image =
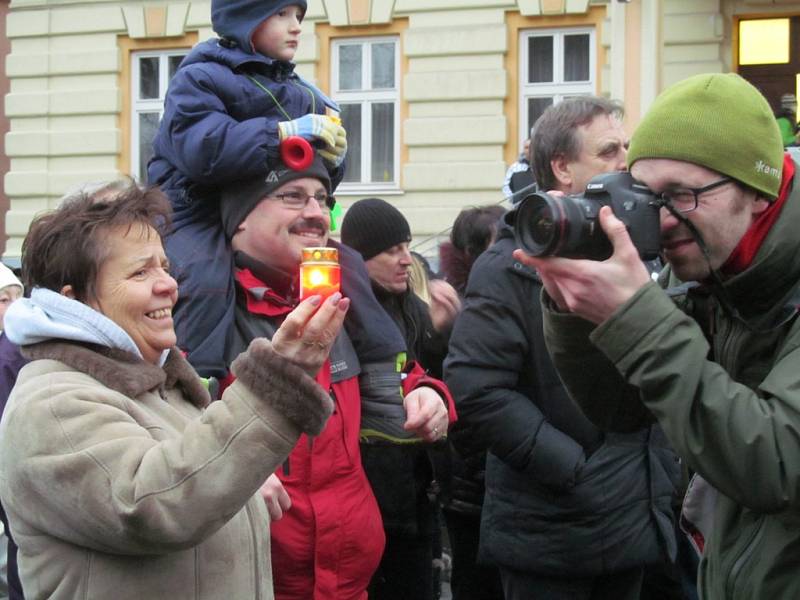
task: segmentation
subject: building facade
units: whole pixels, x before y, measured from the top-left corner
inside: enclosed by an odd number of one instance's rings
[[[431,239],[431,246],[418,249],[431,254],[434,240],[447,231],[461,207],[501,202],[500,188],[507,164],[513,162],[533,122],[547,105],[574,94],[598,93],[624,101],[629,132],[662,88],[693,73],[739,71],[740,42],[750,40],[741,23],[760,20],[788,22],[790,62],[797,57],[793,38],[800,2],[725,0],[310,0],[297,57],[298,71],[339,102],[349,137],[348,172],[336,196],[346,206],[365,196],[380,196],[396,204],[410,219],[416,240]],[[142,179],[169,78],[192,45],[211,36],[210,1],[11,0],[7,13],[7,76],[4,193],[11,206],[5,221],[7,240],[3,259],[13,263],[33,215],[55,204],[62,194],[81,183],[130,175]],[[793,81],[793,66],[764,66],[755,61],[753,79]]]

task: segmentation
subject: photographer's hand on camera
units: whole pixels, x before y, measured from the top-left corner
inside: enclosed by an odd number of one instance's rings
[[[615,217],[610,206],[604,206],[599,213],[601,226],[613,245],[612,257],[602,261],[553,257],[532,257],[519,250],[514,251],[514,259],[537,270],[551,299],[560,310],[573,313],[596,324],[603,322],[650,280],[648,272],[631,240],[624,223]]]

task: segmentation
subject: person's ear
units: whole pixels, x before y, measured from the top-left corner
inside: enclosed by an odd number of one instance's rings
[[[754,218],[759,216],[763,213],[769,208],[772,203],[770,200],[764,197],[757,194],[753,200],[754,204],[752,213]]]
[[[565,155],[559,155],[550,160],[550,166],[556,180],[566,188],[569,188],[573,182],[573,175],[570,167],[571,163]]]
[[[64,286],[63,286],[60,292],[60,294],[74,300],[75,298],[75,294],[72,286],[68,284]]]

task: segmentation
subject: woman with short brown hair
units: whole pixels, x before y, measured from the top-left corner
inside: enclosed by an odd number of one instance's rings
[[[23,246],[23,276],[32,296],[13,304],[6,317],[6,332],[31,362],[22,368],[0,425],[0,495],[19,548],[19,570],[26,598],[209,598],[272,598],[267,511],[257,492],[263,482],[287,456],[302,433],[317,434],[332,411],[331,399],[312,377],[328,355],[317,339],[337,334],[348,306],[347,300],[311,298],[298,305],[270,342],[256,338],[231,366],[238,379],[213,404],[201,380],[177,350],[171,312],[177,298],[177,284],[170,275],[160,236],[169,222],[169,206],[161,192],[127,182],[72,196],[53,211],[35,219]]]

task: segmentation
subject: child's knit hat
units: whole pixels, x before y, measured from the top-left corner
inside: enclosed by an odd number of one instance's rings
[[[299,6],[304,14],[307,9],[307,0],[212,0],[211,9],[211,20],[214,31],[221,37],[235,42],[242,51],[252,54],[252,36],[257,27],[265,20],[279,11],[289,6]]]

